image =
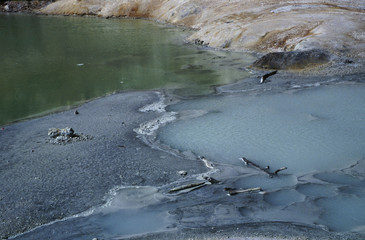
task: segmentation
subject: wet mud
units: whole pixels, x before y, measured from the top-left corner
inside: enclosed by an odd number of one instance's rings
[[[138,139],[133,129],[138,128],[139,124],[158,117],[162,113],[152,112],[140,112],[138,109],[159,99],[157,94],[153,92],[130,92],[113,95],[87,103],[77,108],[79,114],[74,114],[75,110],[72,110],[6,126],[0,131],[1,152],[0,161],[0,210],[0,237],[5,238],[29,230],[37,226],[68,217],[105,203],[109,191],[116,186],[125,185],[137,186],[150,185],[159,186],[176,180],[181,176],[176,173],[183,169],[191,173],[197,173],[205,171],[204,165],[198,161],[186,159],[153,149]],[[91,140],[74,142],[67,144],[52,144],[47,133],[50,128],[64,128],[68,126],[73,128],[76,132],[92,136]]]

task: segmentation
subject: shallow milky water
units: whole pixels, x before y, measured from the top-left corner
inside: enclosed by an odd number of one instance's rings
[[[212,97],[182,102],[170,107],[168,111],[182,112],[195,110],[207,112],[204,116],[185,121],[178,121],[165,127],[159,132],[158,137],[162,142],[174,148],[184,150],[190,150],[199,155],[203,155],[216,162],[241,165],[240,157],[245,157],[259,164],[264,167],[268,165],[274,170],[284,166],[288,167],[287,172],[297,174],[343,168],[365,157],[365,85],[348,85],[344,86],[331,86],[319,87],[311,90],[295,91],[288,91],[282,94],[242,95],[233,95]]]
[[[182,102],[170,107],[168,111],[174,111],[182,116],[181,120],[169,124],[160,130],[157,137],[163,144],[182,151],[192,151],[198,155],[203,155],[214,162],[231,165],[245,166],[239,159],[243,156],[263,167],[269,165],[272,171],[284,166],[289,169],[281,173],[277,177],[271,178],[264,174],[242,177],[235,181],[235,188],[247,188],[260,187],[269,193],[265,195],[264,200],[271,205],[279,207],[281,216],[275,218],[276,212],[269,217],[264,211],[257,215],[270,220],[288,220],[323,225],[334,231],[364,231],[365,221],[364,203],[365,171],[363,164],[365,157],[365,86],[361,84],[339,84],[324,86],[303,90],[290,90],[280,94],[274,93],[214,96]],[[185,113],[194,111],[206,113],[193,119],[185,120]],[[309,221],[303,211],[314,212]]]

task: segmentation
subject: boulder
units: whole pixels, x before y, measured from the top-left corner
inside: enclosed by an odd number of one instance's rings
[[[330,55],[325,51],[317,49],[313,49],[315,50],[299,51],[279,52],[275,52],[269,53],[265,55],[253,63],[252,67],[264,69],[285,70],[299,70],[312,67],[317,67],[317,66],[329,63],[330,59]]]

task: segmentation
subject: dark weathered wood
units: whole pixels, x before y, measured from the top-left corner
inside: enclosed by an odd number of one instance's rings
[[[263,190],[259,187],[254,187],[256,188],[243,189],[239,189],[225,188],[226,192],[227,191],[229,196],[235,195],[239,193],[245,193],[258,191],[262,191]]]
[[[274,71],[273,71],[264,75],[261,77],[260,84],[263,84],[267,78],[268,78],[273,75],[277,73],[277,70],[276,70]]]
[[[287,167],[283,167],[276,170],[274,173],[270,172],[270,166],[264,167],[266,168],[260,167],[260,166],[256,164],[244,157],[241,158],[241,159],[245,164],[246,165],[250,165],[259,170],[264,172],[269,175],[269,177],[273,178],[271,177],[278,175],[279,172],[287,169]]]
[[[208,183],[204,181],[204,182],[193,183],[177,187],[170,190],[169,189],[169,193],[172,193],[188,189],[193,189],[194,187],[194,189],[198,187],[201,187],[207,184]]]
[[[273,173],[276,175],[281,171],[288,169],[286,168],[288,167],[283,167],[278,169]]]

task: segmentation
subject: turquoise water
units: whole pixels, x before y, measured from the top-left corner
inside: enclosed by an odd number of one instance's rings
[[[194,46],[184,44],[183,40],[188,31],[173,28],[150,21],[132,19],[103,19],[91,17],[55,17],[20,15],[10,15],[0,14],[0,73],[0,125],[28,117],[66,108],[80,102],[104,95],[116,91],[143,89],[158,89],[162,88],[173,89],[176,94],[183,95],[197,95],[212,92],[211,86],[235,81],[247,76],[247,72],[239,69],[253,59],[246,55],[213,51],[202,51]]]

